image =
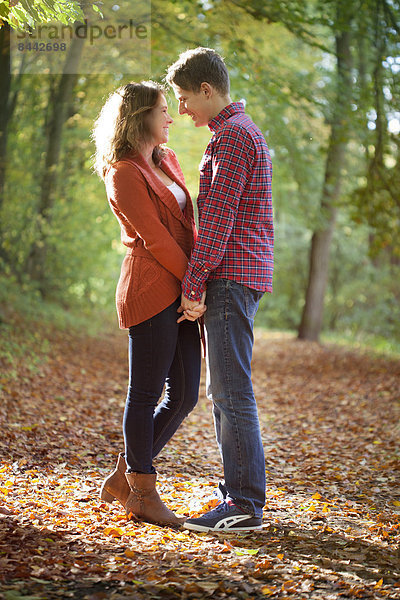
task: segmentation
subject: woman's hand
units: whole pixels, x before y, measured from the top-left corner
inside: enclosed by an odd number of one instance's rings
[[[204,292],[200,301],[192,301],[188,299],[182,294],[181,299],[181,305],[176,312],[181,313],[181,315],[177,321],[179,323],[186,319],[186,320],[195,321],[200,317],[206,312],[207,308],[205,304],[206,292]]]

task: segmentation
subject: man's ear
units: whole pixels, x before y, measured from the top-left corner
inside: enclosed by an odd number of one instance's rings
[[[213,95],[214,91],[214,88],[207,82],[202,82],[200,88],[200,93],[204,96],[208,98],[209,98]]]

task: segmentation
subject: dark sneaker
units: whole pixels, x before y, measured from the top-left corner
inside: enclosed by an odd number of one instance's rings
[[[188,519],[183,523],[183,527],[190,530],[197,531],[237,532],[257,530],[262,528],[262,519],[246,513],[240,509],[232,502],[229,500],[222,502],[214,509],[197,518]]]

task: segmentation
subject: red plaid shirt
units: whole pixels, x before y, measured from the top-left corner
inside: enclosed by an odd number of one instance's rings
[[[272,168],[268,147],[260,130],[245,113],[243,103],[232,103],[223,109],[208,125],[214,133],[206,149],[200,164],[200,183],[197,203],[199,214],[199,229],[198,236],[182,286],[183,295],[192,300],[200,300],[208,279],[229,279],[246,286],[261,291],[272,291],[273,257],[273,219],[271,190]]]

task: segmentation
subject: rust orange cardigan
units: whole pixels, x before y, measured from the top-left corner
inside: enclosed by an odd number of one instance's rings
[[[157,314],[174,302],[181,295],[181,282],[185,274],[196,234],[192,203],[175,153],[167,148],[167,154],[160,166],[170,178],[183,188],[186,194],[187,202],[184,212],[180,209],[175,197],[157,176],[142,156],[131,154],[114,164],[108,171],[105,178],[106,189],[109,203],[121,226],[121,241],[128,249],[121,267],[121,272],[116,293],[116,304],[120,328],[124,329],[137,324]]]

